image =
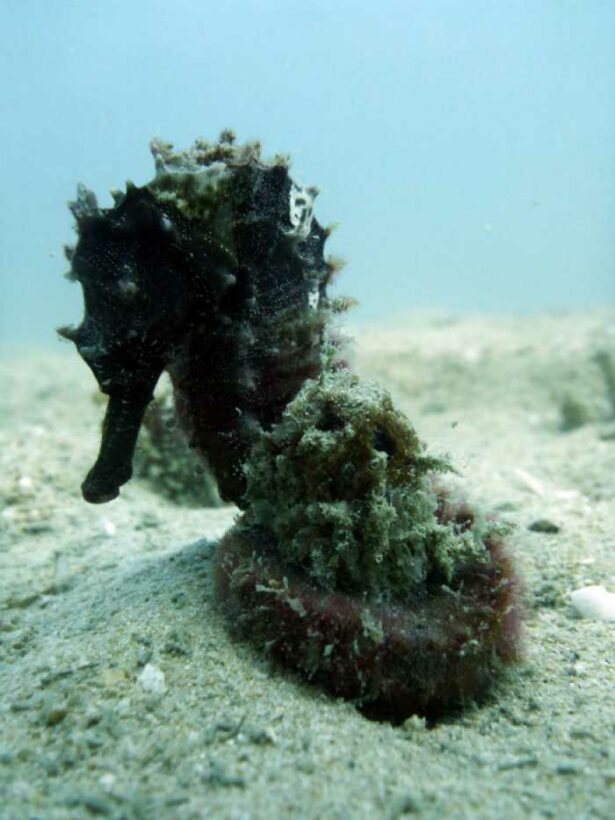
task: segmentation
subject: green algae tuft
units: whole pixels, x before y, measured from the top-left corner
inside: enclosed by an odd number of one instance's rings
[[[472,527],[462,532],[452,522],[440,523],[436,516],[439,501],[434,485],[434,474],[451,472],[449,461],[428,454],[405,416],[395,408],[388,393],[378,385],[343,370],[308,381],[286,409],[280,422],[260,437],[245,466],[247,481],[245,526],[270,529],[276,539],[281,560],[302,571],[323,588],[401,599],[435,576],[450,584],[456,566],[488,558],[482,538]]]

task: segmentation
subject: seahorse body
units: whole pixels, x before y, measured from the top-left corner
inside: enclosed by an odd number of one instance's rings
[[[172,377],[178,412],[194,446],[203,454],[216,476],[222,498],[242,505],[245,483],[242,465],[258,430],[274,424],[306,379],[320,373],[322,341],[329,304],[326,291],[335,267],[323,258],[327,233],[312,215],[316,189],[299,187],[290,179],[287,159],[261,160],[258,142],[236,147],[231,132],[224,132],[216,144],[197,141],[189,151],[174,154],[171,146],[154,140],[152,147],[157,175],[141,189],[128,183],[125,193],[115,193],[113,208],[99,209],[95,196],[81,185],[72,209],[77,221],[78,243],[66,252],[72,264],[69,276],[82,284],[86,314],[79,328],[63,328],[59,331],[74,342],[109,399],[98,459],[81,487],[86,500],[101,503],[117,496],[120,486],[130,478],[132,457],[143,414],[163,369]]]
[[[214,145],[199,141],[186,153],[174,153],[171,146],[153,142],[156,174],[151,183],[116,194],[113,208],[100,209],[93,194],[81,186],[72,208],[77,221],[78,244],[67,253],[84,294],[85,316],[79,327],[60,330],[75,344],[109,398],[98,459],[81,487],[88,502],[110,501],[131,476],[134,448],[144,413],[161,372],[167,369],[173,382],[177,409],[195,447],[209,462],[223,497],[246,510],[225,538],[216,556],[216,590],[238,634],[249,637],[286,665],[360,705],[371,716],[401,721],[414,712],[434,716],[484,694],[504,666],[519,656],[518,580],[497,527],[482,523],[469,506],[452,501],[433,476],[450,468],[444,461],[426,455],[417,436],[383,390],[330,366],[326,319],[339,306],[327,296],[327,286],[337,266],[323,256],[327,233],[312,216],[315,189],[302,189],[291,180],[285,158],[262,162],[257,144],[235,146],[228,131]]]

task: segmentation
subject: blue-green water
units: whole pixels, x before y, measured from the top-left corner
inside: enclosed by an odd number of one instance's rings
[[[64,205],[81,179],[109,204],[108,190],[130,178],[141,185],[154,171],[146,145],[154,134],[186,147],[197,135],[214,138],[224,126],[234,127],[240,139],[260,137],[266,153],[287,152],[294,157],[293,174],[300,182],[322,187],[316,214],[322,223],[340,220],[329,249],[349,260],[340,287],[361,302],[356,318],[379,318],[420,305],[491,312],[578,309],[615,302],[615,246],[612,239],[615,209],[615,4],[598,0],[489,1],[425,0],[410,2],[231,0],[224,2],[117,0],[4,0],[0,5],[0,108],[2,127],[0,206],[0,341],[55,342],[53,326],[81,318],[80,291],[60,277],[66,266],[60,247],[72,239],[71,217]]]

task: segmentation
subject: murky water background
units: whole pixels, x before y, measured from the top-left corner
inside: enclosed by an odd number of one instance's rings
[[[320,222],[341,222],[330,249],[350,262],[340,287],[361,301],[355,319],[381,318],[414,307],[436,306],[465,311],[526,311],[588,308],[612,302],[615,296],[615,253],[611,235],[614,214],[615,57],[612,49],[615,5],[598,2],[495,3],[446,0],[371,3],[354,0],[279,3],[275,0],[154,2],[6,0],[0,6],[0,114],[3,124],[0,199],[0,340],[55,343],[54,326],[80,319],[80,291],[63,281],[62,243],[72,240],[71,217],[64,205],[80,179],[110,204],[109,188],[122,186],[127,177],[142,185],[154,172],[146,145],[155,134],[184,146],[200,135],[214,139],[222,128],[232,126],[240,138],[261,137],[266,152],[290,152],[298,180],[323,188],[316,210]]]

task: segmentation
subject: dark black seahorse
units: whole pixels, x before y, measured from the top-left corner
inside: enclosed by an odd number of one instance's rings
[[[216,143],[197,142],[189,151],[174,154],[172,146],[156,141],[151,145],[156,165],[155,179],[141,188],[128,183],[125,192],[114,192],[114,207],[99,208],[94,194],[81,185],[71,208],[77,223],[78,243],[66,252],[72,266],[68,276],[82,284],[85,314],[80,326],[59,328],[60,334],[73,341],[108,399],[98,458],[81,486],[85,500],[96,503],[112,500],[131,476],[133,455],[142,418],[161,373],[168,370],[173,383],[178,414],[189,434],[191,443],[206,458],[218,481],[221,497],[242,506],[245,481],[242,466],[257,432],[274,424],[305,381],[320,373],[325,325],[330,304],[326,288],[337,266],[323,257],[327,232],[311,214],[316,189],[299,187],[290,178],[286,158],[261,161],[259,143],[235,145],[233,132],[225,131]]]
[[[311,213],[316,190],[300,188],[291,180],[285,158],[262,162],[257,144],[236,146],[228,131],[214,145],[199,141],[188,152],[174,153],[169,145],[153,143],[157,175],[143,187],[128,186],[111,208],[99,208],[94,195],[82,186],[72,207],[77,222],[78,242],[67,254],[72,263],[70,277],[82,284],[86,314],[79,327],[60,329],[75,345],[109,398],[98,459],[81,486],[85,499],[94,503],[112,500],[130,477],[138,430],[161,373],[166,369],[173,382],[177,412],[194,445],[210,464],[222,497],[246,510],[221,543],[215,559],[216,594],[234,629],[286,665],[361,707],[367,715],[400,722],[415,712],[433,717],[483,695],[506,664],[517,659],[519,642],[518,579],[498,529],[482,524],[471,507],[448,496],[435,480],[445,463],[422,456],[422,445],[389,401],[353,377],[334,379],[329,365],[339,362],[326,320],[344,302],[329,299],[327,287],[338,265],[323,258],[327,234]],[[308,551],[293,542],[293,525],[310,536]],[[307,401],[300,388],[320,374]],[[308,428],[314,434],[309,447],[296,446]],[[275,474],[283,461],[289,469]]]

